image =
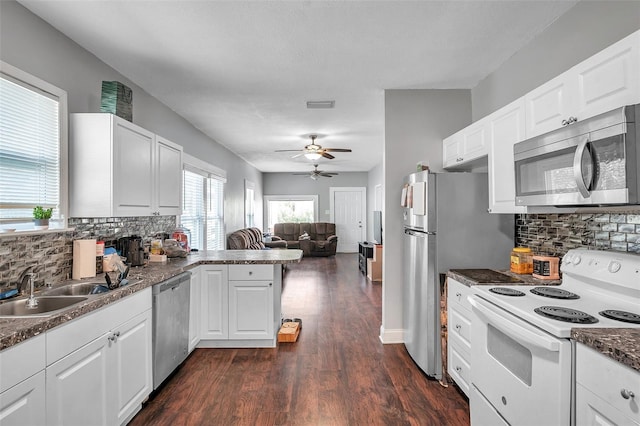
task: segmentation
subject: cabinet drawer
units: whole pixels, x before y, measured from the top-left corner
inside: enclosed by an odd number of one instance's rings
[[[0,352],[0,366],[2,367],[0,373],[0,392],[3,392],[11,387],[44,369],[46,364],[45,353],[45,337],[42,333],[41,335],[31,338],[21,343],[6,349]],[[0,415],[0,419],[4,418]]]
[[[638,408],[638,402],[640,398],[640,373],[603,355],[584,345],[578,343],[576,355],[576,381],[622,413],[636,422],[640,422],[640,412]],[[625,399],[622,395],[623,391],[634,393],[636,397]]]
[[[458,306],[471,312],[471,307],[467,299],[467,298],[472,292],[470,287],[460,283],[453,279],[448,278],[448,307],[454,307]]]
[[[639,426],[640,422],[637,418],[633,419],[616,409],[580,384],[576,385],[576,425],[596,425],[619,426],[625,425],[632,426]]]
[[[272,280],[274,275],[274,265],[255,265],[229,265],[229,280],[237,281],[256,280]]]
[[[449,307],[448,330],[448,338],[457,337],[467,350],[470,351],[470,336],[471,324],[469,319],[460,311]]]
[[[469,396],[470,376],[470,364],[464,356],[462,351],[455,345],[449,345],[448,354],[448,371],[450,375],[467,396]]]

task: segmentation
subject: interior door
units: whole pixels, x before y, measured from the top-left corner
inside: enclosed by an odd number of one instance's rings
[[[358,242],[366,240],[366,221],[365,216],[366,194],[366,188],[357,187],[359,188],[330,188],[331,200],[331,222],[336,223],[336,232],[338,239],[337,252],[352,253],[358,251]]]

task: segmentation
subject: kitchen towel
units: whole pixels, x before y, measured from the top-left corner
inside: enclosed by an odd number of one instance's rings
[[[96,276],[96,239],[85,239],[81,240],[73,240],[73,254],[72,275],[72,279],[76,280],[79,279]]]

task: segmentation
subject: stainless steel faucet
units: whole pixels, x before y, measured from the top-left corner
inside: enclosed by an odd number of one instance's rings
[[[29,308],[36,308],[38,305],[38,300],[35,298],[34,293],[34,275],[33,273],[30,273],[26,274],[29,280],[30,288],[30,295],[28,299],[26,301],[26,307]]]

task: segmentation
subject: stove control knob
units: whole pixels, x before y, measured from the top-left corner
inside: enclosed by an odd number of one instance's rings
[[[611,261],[608,266],[608,268],[609,272],[614,273],[618,272],[621,268],[621,266],[620,262],[616,261]]]
[[[580,264],[581,260],[582,260],[580,255],[573,256],[572,263],[576,265]]]

